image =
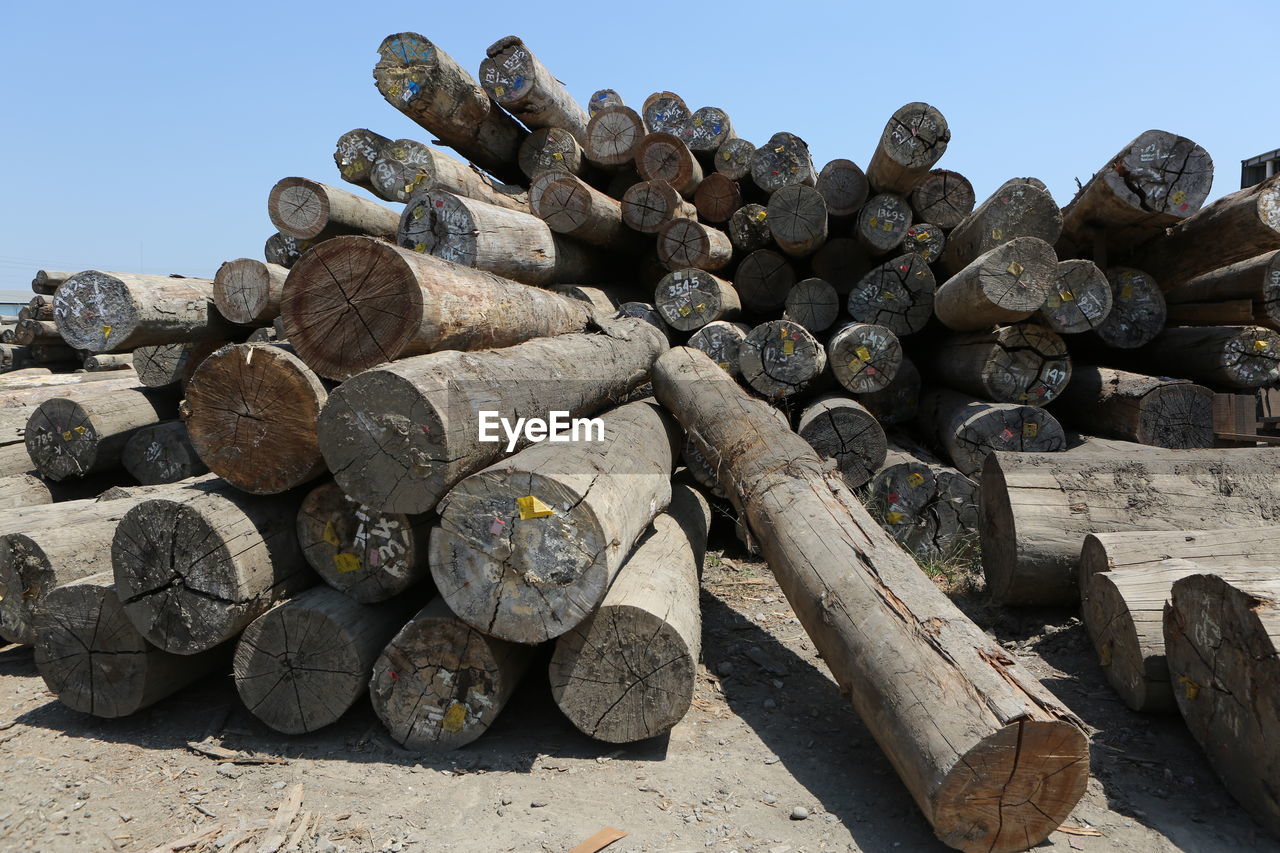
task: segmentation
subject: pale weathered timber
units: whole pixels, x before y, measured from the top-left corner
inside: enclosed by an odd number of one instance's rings
[[[925,103],[913,102],[898,109],[888,121],[866,171],[867,178],[873,190],[880,193],[890,192],[906,196],[927,176],[934,165],[945,153],[951,134],[946,119],[939,110]]]
[[[944,274],[955,275],[978,258],[993,249],[1016,238],[1032,237],[1043,241],[1052,247],[1061,235],[1062,216],[1056,202],[1047,191],[1023,179],[1015,178],[1003,184],[948,234],[946,249],[939,261],[940,269]]]
[[[1052,454],[1000,453],[989,456],[982,473],[981,534],[984,570],[992,597],[1004,604],[1070,604],[1078,599],[1077,565],[1086,534],[1145,530],[1193,530],[1254,527],[1277,523],[1277,502],[1280,498],[1280,459],[1273,449],[1185,450],[1128,447],[1124,449],[1099,448],[1093,451]]]
[[[901,245],[912,222],[912,210],[902,196],[884,193],[871,196],[858,213],[854,226],[853,235],[872,256],[881,256],[893,252]]]
[[[247,258],[241,258],[223,263],[215,275],[213,289],[213,300],[218,311],[224,318],[238,324],[256,326],[268,325],[279,315],[281,298],[288,269],[282,266]]]
[[[784,307],[787,296],[797,280],[795,269],[782,254],[768,249],[759,249],[748,254],[738,263],[733,279],[744,309],[752,313],[766,316],[777,312]]]
[[[741,345],[752,328],[744,323],[720,321],[716,320],[708,323],[697,330],[689,339],[687,345],[705,353],[724,370],[734,377],[742,376],[738,360]]]
[[[121,464],[125,471],[141,485],[156,485],[176,482],[205,474],[210,470],[197,453],[189,438],[186,426],[179,419],[143,427],[135,431],[125,445],[121,453]]]
[[[737,318],[741,311],[741,304],[738,294],[731,283],[701,269],[677,269],[662,278],[655,287],[654,304],[665,322],[678,331],[690,332],[698,329],[713,321]]]
[[[1166,302],[1170,305],[1222,302],[1232,300],[1251,300],[1255,317],[1264,318],[1269,325],[1280,325],[1280,250],[1274,250],[1205,273],[1186,281],[1164,294]]]
[[[1111,267],[1106,270],[1106,277],[1111,289],[1111,308],[1104,319],[1094,327],[1093,334],[1106,347],[1129,350],[1142,347],[1156,337],[1165,326],[1167,310],[1164,298],[1156,281],[1148,274],[1140,270],[1123,267]]]
[[[943,450],[953,466],[966,476],[975,477],[983,470],[984,459],[994,451],[1053,452],[1066,449],[1066,438],[1061,426],[1054,416],[1042,408],[1023,404],[991,403],[949,389],[933,388],[922,394],[917,415],[917,422],[921,431]]]
[[[123,370],[134,371],[133,358],[132,353],[114,354],[101,353],[88,356],[84,362],[84,367],[87,372],[99,372]]]
[[[827,394],[816,398],[801,411],[795,431],[822,457],[835,460],[837,467],[849,488],[855,489],[865,485],[883,464],[887,450],[887,442],[884,430],[871,413],[854,399],[843,394]]]
[[[972,212],[976,202],[975,192],[970,182],[962,175],[953,171],[938,169],[929,172],[912,190],[909,198],[916,220],[930,222],[948,231],[955,228]]]
[[[906,254],[881,263],[861,278],[848,293],[847,306],[849,316],[857,322],[884,326],[898,335],[907,335],[923,330],[933,315],[936,281],[927,261],[918,255]]]
[[[634,151],[635,166],[641,178],[647,181],[664,181],[686,198],[691,198],[703,177],[702,167],[682,140],[674,134],[662,132],[652,132],[638,142]]]
[[[650,94],[643,103],[641,113],[648,133],[662,133],[679,134],[691,119],[692,113],[682,97],[675,93],[667,91],[663,91]]]
[[[319,420],[320,442],[327,463],[344,493],[383,512],[423,513],[432,510],[447,490],[464,477],[501,458],[506,442],[500,427],[492,425],[493,442],[479,442],[479,409],[497,411],[513,423],[520,417],[546,418],[551,410],[565,411],[571,419],[590,415],[646,381],[651,362],[669,347],[665,335],[641,319],[599,320],[602,332],[542,338],[506,348],[472,353],[446,351],[403,360],[368,371],[343,383],[331,393]]]
[[[335,165],[344,180],[368,189],[373,189],[372,176],[375,164],[384,149],[392,144],[390,139],[366,128],[358,128],[346,132],[338,138],[333,156]]]
[[[766,143],[755,150],[750,159],[750,173],[754,184],[766,193],[771,194],[784,186],[801,185],[812,187],[816,184],[817,173],[808,146],[800,137],[788,132],[774,133]]]
[[[589,303],[604,316],[608,317],[616,315],[619,306],[631,292],[629,288],[605,285],[600,287],[566,284],[552,286],[551,290],[564,296]]]
[[[841,296],[847,297],[859,282],[881,262],[874,259],[861,243],[853,237],[832,237],[809,259],[810,267],[814,275],[831,284]]]
[[[741,181],[752,177],[752,164],[756,151],[756,146],[747,140],[739,138],[733,138],[725,141],[717,151],[714,158],[715,167],[717,172],[735,181]]]
[[[442,598],[436,598],[423,608],[391,639],[376,661],[369,687],[373,707],[394,741],[411,750],[446,750],[458,748],[480,737],[500,713],[534,658],[534,648],[487,636],[454,615]]]
[[[664,734],[683,718],[692,705],[701,648],[701,617],[699,603],[699,580],[711,517],[708,502],[695,490],[685,485],[674,486],[670,506],[654,518],[652,529],[640,539],[596,611],[558,639],[548,670],[553,698],[560,709],[578,729],[592,738],[612,743],[628,743]]]
[[[740,184],[717,172],[705,175],[694,194],[693,201],[699,216],[707,222],[721,224],[729,222],[733,216],[744,204]]]
[[[316,423],[327,396],[323,382],[285,343],[246,343],[226,346],[204,360],[187,386],[183,414],[192,447],[210,470],[240,490],[254,494],[278,494],[320,477],[327,470],[319,446]]]
[[[763,323],[752,329],[740,346],[739,363],[743,380],[752,388],[770,400],[794,395],[806,389],[822,375],[827,361],[826,349],[803,326],[788,320],[775,320]]]
[[[633,165],[636,147],[647,132],[642,118],[633,110],[621,105],[605,107],[593,115],[588,125],[587,136],[583,146],[585,156],[592,165],[608,170],[622,170]]]
[[[1173,449],[1206,448],[1214,444],[1213,392],[1209,389],[1185,380],[1153,377],[1110,368],[1085,364],[1073,364],[1072,379],[1059,395],[1059,402],[1051,410],[1064,422],[1101,436]]]
[[[227,340],[211,339],[204,341],[166,344],[140,347],[133,351],[133,359],[139,385],[154,388],[162,388],[175,385],[185,386],[204,359],[227,344]]]
[[[304,591],[266,611],[246,627],[235,648],[233,667],[236,689],[247,710],[272,729],[291,735],[309,733],[334,723],[366,694],[374,664],[386,645],[414,611],[417,602],[409,596],[378,604],[362,604],[327,586],[318,586]]]
[[[1038,407],[1051,402],[1067,387],[1072,375],[1072,362],[1062,338],[1046,328],[1030,323],[1021,323],[985,331],[955,334],[943,339],[932,355],[932,375],[937,381],[980,398],[1001,403],[1021,403]]]
[[[595,189],[580,178],[566,173],[545,172],[534,181],[529,193],[530,211],[547,224],[551,231],[588,244],[622,252],[637,251],[644,242],[624,223],[622,203]]]
[[[303,501],[297,517],[297,533],[300,546],[308,563],[327,584],[357,602],[374,603],[393,598],[431,578],[427,562],[428,537],[435,520],[431,514],[414,515],[379,512],[347,496],[333,482],[325,482],[311,490]]]
[[[960,850],[994,853],[1027,849],[1056,830],[1084,791],[1088,775],[1087,741],[1076,718],[965,617],[871,518],[838,478],[827,475],[818,456],[797,436],[775,422],[767,404],[751,398],[701,353],[682,347],[662,356],[653,372],[656,395],[715,458],[732,503],[747,517],[770,567],[809,636],[941,840]]]
[[[901,344],[896,334],[886,326],[857,322],[844,325],[833,333],[827,342],[828,363],[837,382],[847,391],[857,394],[870,394],[885,390],[897,375],[904,361]]]
[[[59,332],[70,346],[92,352],[130,351],[140,346],[228,338],[240,333],[235,326],[222,317],[214,306],[212,280],[151,275],[113,274],[91,270],[78,273],[60,286],[54,297],[55,316]]]
[[[946,244],[945,232],[938,226],[925,222],[915,222],[907,230],[900,248],[904,252],[918,255],[923,258],[926,262],[933,263],[941,256]]]
[[[441,349],[469,350],[510,345],[533,337],[582,330],[590,320],[591,309],[581,302],[429,255],[421,254],[366,237],[345,237],[327,241],[311,251],[290,271],[281,308],[286,337],[305,363],[323,377],[340,380],[387,361]],[[551,234],[540,220],[526,215],[547,233]]]
[[[582,147],[572,133],[560,127],[543,127],[530,134],[521,145],[518,158],[520,167],[527,179],[531,180],[546,171],[558,171],[580,176],[587,174],[590,169]]]
[[[730,239],[736,249],[744,253],[766,248],[772,243],[772,233],[767,222],[767,208],[761,204],[750,203],[740,206],[731,216],[727,228]]]
[[[273,224],[283,233],[306,240],[318,241],[345,234],[364,234],[377,237],[389,238],[394,236],[398,222],[398,214],[388,207],[341,189],[300,177],[288,177],[280,180],[271,189],[268,200],[268,213]]]
[[[824,200],[828,215],[834,218],[846,218],[855,215],[865,203],[870,194],[869,183],[862,169],[853,161],[846,159],[835,159],[824,165],[815,182],[815,187]]]
[[[1258,326],[1167,327],[1147,345],[1126,355],[1125,362],[1147,372],[1187,379],[1215,388],[1245,390],[1270,385],[1280,380],[1280,333]]]
[[[225,667],[231,649],[223,646],[192,655],[176,655],[153,646],[128,622],[110,572],[102,572],[57,586],[46,594],[35,614],[35,663],[48,689],[68,708],[97,717],[116,718],[130,715]]]
[[[415,33],[399,33],[388,36],[379,46],[379,60],[373,71],[376,87],[389,103],[466,158],[503,181],[519,181],[522,176],[517,165],[517,152],[526,132],[507,112],[499,108],[469,73],[425,37]]]
[[[19,507],[51,504],[54,500],[49,484],[38,477],[27,473],[14,473],[16,474],[0,475],[0,511]]]
[[[691,219],[676,219],[664,223],[657,232],[657,251],[659,259],[667,268],[674,271],[692,268],[709,271],[721,270],[731,262],[734,247],[726,233]]]
[[[679,456],[681,433],[674,420],[652,400],[640,400],[600,415],[603,426],[571,440],[572,434],[562,436],[562,441],[535,443],[516,454],[462,480],[440,501],[440,522],[431,535],[429,562],[438,592],[457,616],[488,635],[531,645],[559,636],[579,624],[600,604],[634,544],[671,499],[670,475]]]
[[[1058,261],[1054,283],[1050,286],[1045,303],[1036,316],[1036,320],[1058,334],[1076,334],[1094,330],[1104,323],[1112,308],[1112,286],[1107,277],[1093,261],[1080,259]]]
[[[783,318],[798,323],[810,331],[816,333],[828,329],[836,320],[840,314],[842,300],[833,286],[819,278],[808,278],[796,283],[788,293],[784,305]]]
[[[828,236],[828,211],[822,195],[814,188],[803,185],[790,185],[777,190],[769,198],[766,222],[777,245],[787,255],[798,258],[808,257],[821,248]]]
[[[120,519],[111,542],[111,558],[117,591],[131,623],[154,645],[183,656],[204,651],[236,636],[269,607],[316,584],[317,579],[303,560],[294,525],[302,493],[262,497],[243,494],[217,478],[210,478],[175,487],[136,504]]]
[[[1017,237],[986,252],[938,286],[934,299],[934,311],[943,324],[956,331],[976,331],[995,325],[1028,319],[1043,306],[1056,277],[1057,257],[1048,242],[1034,237]]]
[[[626,190],[621,201],[623,221],[632,229],[645,234],[656,234],[663,224],[677,218],[695,219],[697,215],[696,207],[681,197],[679,193],[664,181],[643,181],[632,185]]]
[[[177,415],[177,400],[168,392],[146,389],[121,387],[108,383],[92,383],[79,388],[73,397],[56,397],[45,400],[29,415],[24,432],[24,440],[31,460],[45,478],[56,481],[80,477],[121,467],[125,446],[138,429],[172,419]]]
[[[384,149],[375,163],[372,176],[373,191],[386,201],[406,203],[416,194],[436,189],[451,192],[517,211],[528,212],[528,195],[518,186],[503,184],[487,176],[472,165],[462,162],[435,148],[412,139],[396,139]]]
[[[859,393],[858,400],[884,425],[903,425],[914,421],[917,415],[922,387],[922,378],[914,363],[908,358],[903,356],[891,381],[882,389],[868,393]]]

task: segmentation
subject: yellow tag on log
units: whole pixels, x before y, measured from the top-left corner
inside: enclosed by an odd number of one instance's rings
[[[1260,352],[1269,349],[1270,345],[1269,341],[1259,340],[1255,340],[1253,343],[1254,350]]]
[[[465,722],[466,714],[466,706],[459,702],[454,701],[445,712],[441,725],[444,731],[451,733],[455,733],[460,732]]]
[[[728,371],[730,368],[730,364],[727,362],[718,362],[718,366],[722,369]]]
[[[104,338],[104,340],[109,339],[113,327],[110,325],[105,325],[102,327]]]
[[[897,512],[890,512],[885,515],[885,520],[892,524],[899,524],[905,517],[904,513]]]
[[[1133,286],[1130,284],[1124,284],[1120,291],[1120,298],[1128,300],[1132,298],[1133,294]]]
[[[396,147],[392,149],[392,157],[398,160],[406,160],[406,150],[402,147]]]
[[[924,480],[923,475],[918,472],[914,472],[907,477],[906,482],[912,488],[916,488],[923,484]]]
[[[79,435],[83,435],[86,431],[86,427],[82,425],[75,428],[74,432]]]
[[[552,159],[558,161],[563,160],[563,154],[559,152],[552,153]]]
[[[996,228],[992,230],[992,238],[995,240],[1003,240],[1003,233],[1002,229]]]
[[[74,438],[74,433],[69,430],[62,432],[62,437],[64,441],[70,441]]]
[[[783,340],[782,350],[784,354],[789,355],[794,354],[795,348],[794,340],[790,339]]]
[[[1037,436],[1038,432],[1038,423],[1024,423],[1022,429],[1022,434],[1024,438],[1033,438]]]
[[[422,218],[425,214],[425,208],[419,206],[414,208],[411,217],[414,221]]]
[[[1179,190],[1171,196],[1171,201],[1175,204],[1180,204],[1184,202],[1187,197],[1184,191]]]
[[[327,521],[323,533],[323,540],[328,543],[334,546],[338,546],[340,541],[332,521]]]
[[[1012,275],[1016,277],[1021,275],[1025,268],[1018,261],[1012,261],[1007,268],[1007,271]]]
[[[785,151],[785,146],[780,146],[775,149],[774,148],[775,153],[781,153]]]
[[[855,351],[860,360],[864,362],[868,362],[871,360],[872,356],[867,347],[863,346],[859,346]]]
[[[896,294],[890,291],[882,291],[880,295],[882,299],[896,299]]]
[[[494,91],[495,95],[501,97],[505,92],[505,88],[502,86],[495,86]]]
[[[1074,301],[1074,295],[1071,291],[1067,290],[1061,290],[1058,295],[1061,301],[1063,302]]]
[[[534,496],[517,497],[517,506],[521,520],[526,520],[554,515],[554,510]]]
[[[915,237],[916,242],[924,242],[928,240],[930,236],[928,232],[920,232]]]
[[[694,118],[692,123],[696,126],[700,126],[703,124],[703,120],[700,118]]]
[[[1198,697],[1198,693],[1200,688],[1198,684],[1185,676],[1179,677],[1179,682],[1184,688],[1185,695],[1188,700],[1194,700]]]
[[[877,217],[871,217],[868,224],[873,228],[877,226],[879,221]]]
[[[1111,665],[1112,655],[1112,644],[1108,642],[1101,647],[1100,652],[1100,665],[1106,667]]]
[[[424,243],[417,243],[414,247],[414,251],[421,253],[426,253],[426,247]]]
[[[700,302],[693,308],[698,311],[701,312],[706,310],[706,306],[705,302]]]
[[[360,559],[355,555],[348,553],[336,553],[333,558],[336,567],[339,573],[343,574],[353,572],[361,569]]]
[[[756,221],[764,221],[767,217],[767,211],[761,209],[755,216]]]
[[[681,305],[678,309],[678,313],[682,316],[688,316],[692,313],[692,309],[687,305]]]

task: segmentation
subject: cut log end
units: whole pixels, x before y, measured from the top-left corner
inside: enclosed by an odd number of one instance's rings
[[[655,289],[654,305],[661,314],[664,321],[678,331],[694,331],[713,321],[737,314],[739,306],[737,293],[729,283],[703,270],[690,268],[677,270],[663,277]]]
[[[1037,315],[1040,321],[1058,334],[1077,334],[1098,328],[1106,319],[1112,309],[1112,289],[1106,276],[1096,264],[1089,260],[1072,259],[1058,262],[1054,284],[1050,286],[1045,303]]]
[[[976,195],[971,183],[961,174],[947,170],[933,170],[913,189],[910,198],[911,205],[918,220],[931,222],[946,230],[954,228],[972,212],[976,203]]]
[[[802,325],[786,320],[778,320],[764,323],[754,328],[740,347],[739,360],[743,378],[752,388],[769,398],[774,399],[793,395],[803,390],[821,374],[826,364],[826,351]]]
[[[850,291],[847,302],[848,314],[857,322],[884,326],[897,335],[906,335],[921,331],[932,317],[936,284],[935,277],[926,260],[915,253],[892,258],[866,274]]]
[[[235,323],[247,325],[259,325],[270,322],[278,315],[278,306],[286,270],[254,259],[241,258],[223,263],[215,275],[213,294],[215,304],[222,316]]]
[[[298,177],[290,177],[281,180],[271,190],[268,202],[268,208],[273,223],[280,231],[301,239],[311,239],[321,235],[329,223],[330,209],[328,197],[320,184],[309,179]]]
[[[889,327],[863,323],[851,323],[836,331],[828,341],[827,350],[833,374],[842,387],[855,394],[871,394],[888,388],[898,374],[903,361],[902,347],[896,334]]]
[[[110,273],[91,270],[78,273],[59,286],[54,298],[55,313],[59,331],[70,346],[95,352],[112,350],[112,338],[118,341],[127,339],[138,326],[140,309],[125,282]]]

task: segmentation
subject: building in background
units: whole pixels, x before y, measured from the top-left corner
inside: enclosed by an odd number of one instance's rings
[[[1251,158],[1242,161],[1241,185],[1242,189],[1255,185],[1280,173],[1280,148],[1267,153]]]

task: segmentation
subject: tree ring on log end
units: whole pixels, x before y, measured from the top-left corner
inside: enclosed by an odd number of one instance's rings
[[[57,481],[80,476],[94,469],[99,449],[98,433],[89,414],[74,400],[67,398],[52,398],[43,402],[32,414],[26,426],[24,441],[27,449],[45,477]]]
[[[270,192],[268,208],[272,223],[282,232],[301,239],[309,239],[319,236],[329,222],[330,208],[327,195],[314,180],[298,177],[288,177],[279,181]]]
[[[102,353],[111,349],[113,337],[116,341],[126,340],[134,331],[138,323],[139,309],[125,283],[111,274],[95,270],[78,273],[59,286],[54,295],[54,312],[59,332],[70,347]]]

